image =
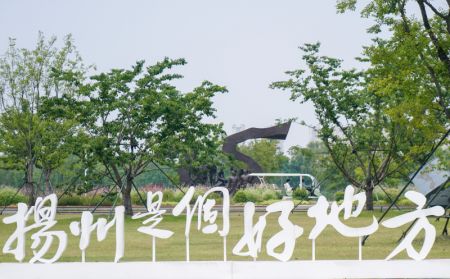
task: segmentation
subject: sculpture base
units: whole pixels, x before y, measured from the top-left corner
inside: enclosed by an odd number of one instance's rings
[[[394,260],[390,261],[378,260],[365,260],[361,261],[353,260],[297,261],[282,262],[272,261],[231,261],[227,262],[211,261],[185,262],[139,262],[107,263],[66,263],[44,264],[9,263],[0,263],[0,278],[13,279],[17,278],[24,279],[43,278],[47,279],[74,278],[92,279],[105,278],[112,279],[135,278],[160,278],[209,279],[213,278],[256,279],[275,278],[279,279],[298,278],[435,278],[447,278],[450,274],[450,259],[417,261],[409,260]]]

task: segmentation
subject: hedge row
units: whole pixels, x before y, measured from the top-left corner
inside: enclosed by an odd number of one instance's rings
[[[245,188],[247,189],[242,189],[237,191],[233,197],[233,201],[236,203],[255,202],[260,202],[270,200],[277,200],[282,198],[282,196],[281,191],[277,191],[272,189],[254,188]]]
[[[278,190],[259,188],[248,188],[237,191],[232,198],[232,202],[237,203],[254,202],[256,203],[273,200],[280,200],[282,197],[282,192]],[[95,206],[105,197],[99,194],[94,196],[88,195],[65,195],[59,199],[58,204],[64,206]],[[8,187],[4,187],[0,189],[0,206],[10,205],[14,205],[20,202],[27,202],[27,197],[20,193],[16,194],[16,189]],[[183,198],[184,194],[179,190],[173,190],[167,189],[163,191],[163,203],[177,203]],[[374,202],[377,204],[389,204],[390,200],[385,193],[377,189],[374,193]],[[308,193],[306,189],[300,189],[298,188],[293,191],[293,198],[297,200],[302,200],[304,201],[308,199]],[[131,195],[133,205],[142,205],[141,200],[137,192],[133,191]],[[114,203],[116,196],[112,195],[103,200],[102,205],[109,206]],[[393,200],[400,191],[397,189],[391,188],[386,190]],[[193,200],[196,200],[197,196],[205,193],[208,189],[199,187],[194,194]],[[334,197],[336,201],[341,201],[344,197],[344,191],[337,191]],[[219,204],[222,199],[218,193],[213,193],[207,197],[215,199]],[[398,205],[413,205],[405,198],[403,197],[399,200]],[[141,192],[142,199],[146,202],[146,194]],[[121,204],[123,200],[119,197],[116,204]]]

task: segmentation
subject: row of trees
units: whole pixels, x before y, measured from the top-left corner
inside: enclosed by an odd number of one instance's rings
[[[174,81],[183,78],[172,69],[187,63],[182,59],[165,59],[149,67],[141,60],[129,69],[114,69],[107,72],[88,76],[94,69],[83,64],[69,36],[61,47],[57,49],[55,37],[47,40],[40,34],[35,50],[17,48],[14,40],[10,41],[9,49],[0,60],[0,139],[1,169],[21,170],[24,174],[24,186],[32,204],[36,195],[35,174],[37,168],[42,175],[46,191],[52,191],[51,177],[58,168],[69,162],[76,173],[88,182],[105,177],[120,189],[128,215],[132,213],[130,193],[137,179],[151,166],[163,165],[172,168],[207,165],[222,157],[219,151],[223,132],[221,124],[205,124],[200,120],[214,116],[212,96],[226,92],[226,88],[205,81],[190,92],[181,92],[174,85]],[[274,141],[258,141],[241,146],[242,150],[256,159],[269,171],[311,171],[319,180],[331,177],[331,181],[348,182],[367,192],[367,209],[373,209],[372,194],[374,188],[390,179],[404,179],[425,160],[426,156],[449,130],[450,108],[450,2],[438,4],[427,0],[371,0],[362,10],[362,16],[374,19],[376,23],[368,30],[374,34],[373,44],[365,47],[359,60],[366,64],[362,70],[344,68],[340,59],[320,55],[320,43],[306,44],[300,48],[303,52],[301,68],[287,72],[289,79],[271,84],[272,88],[290,91],[292,101],[311,102],[314,106],[319,125],[310,127],[316,131],[320,141],[305,148],[295,147],[289,151],[289,158],[279,152]],[[342,0],[337,3],[338,13],[356,9],[358,0]],[[442,159],[443,165],[450,160]]]
[[[70,158],[76,157],[85,172],[84,179],[107,177],[120,189],[127,214],[132,214],[130,194],[136,178],[142,174],[150,164],[178,167],[186,163],[186,158],[202,159],[218,151],[223,133],[221,124],[205,124],[201,120],[207,117],[215,117],[211,99],[214,95],[226,92],[226,88],[205,81],[190,92],[183,93],[173,85],[173,81],[183,77],[173,72],[172,68],[186,64],[184,59],[165,59],[153,65],[147,66],[140,60],[130,69],[115,69],[86,78],[89,68],[84,65],[74,46],[71,38],[67,37],[62,48],[55,47],[56,38],[47,40],[40,33],[36,49],[30,50],[17,48],[14,40],[10,41],[9,49],[0,61],[0,147],[2,168],[22,170],[25,175],[24,184],[31,205],[36,197],[35,168],[39,169],[44,176],[47,192],[53,191],[51,184],[52,172]]]
[[[450,115],[450,1],[441,6],[426,0],[409,1],[405,0],[375,0],[370,2],[362,9],[362,17],[372,17],[377,23],[368,30],[375,34],[372,45],[365,47],[360,61],[367,64],[365,70],[343,69],[341,60],[319,54],[319,43],[305,45],[299,48],[304,52],[302,59],[306,67],[286,72],[290,77],[288,81],[275,82],[271,86],[278,89],[289,90],[293,101],[310,102],[314,105],[319,126],[311,126],[318,134],[339,171],[349,182],[365,191],[367,195],[367,209],[373,209],[372,200],[373,189],[387,179],[394,177],[408,179],[408,175],[423,162],[429,151],[433,149],[443,136],[448,134]],[[356,9],[357,0],[338,0],[337,8],[339,12]],[[391,36],[385,38],[378,36],[382,29]],[[420,12],[414,15],[415,8]]]

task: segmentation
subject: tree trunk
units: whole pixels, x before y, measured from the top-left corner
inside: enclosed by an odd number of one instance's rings
[[[131,198],[131,193],[133,182],[133,178],[127,175],[126,184],[122,191],[123,204],[125,208],[125,214],[131,216],[133,215],[133,212]]]
[[[49,170],[44,170],[45,188],[46,188],[45,193],[47,195],[52,194],[54,191],[50,181],[51,173],[53,171]]]
[[[24,185],[25,193],[28,197],[28,205],[30,206],[34,205],[35,201],[35,189],[33,181],[34,161],[32,160],[28,162],[27,162],[26,166],[25,179],[26,180]]]
[[[365,188],[366,198],[366,210],[373,211],[373,186],[369,185],[368,184]]]

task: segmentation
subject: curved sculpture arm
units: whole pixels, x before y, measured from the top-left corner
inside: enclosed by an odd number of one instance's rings
[[[290,129],[291,121],[285,123],[266,128],[250,128],[226,137],[222,148],[223,152],[231,155],[238,160],[243,162],[247,164],[249,172],[261,172],[263,171],[260,165],[254,160],[250,157],[242,153],[237,150],[237,146],[238,144],[250,139],[260,139],[258,138],[272,139],[285,140]]]

